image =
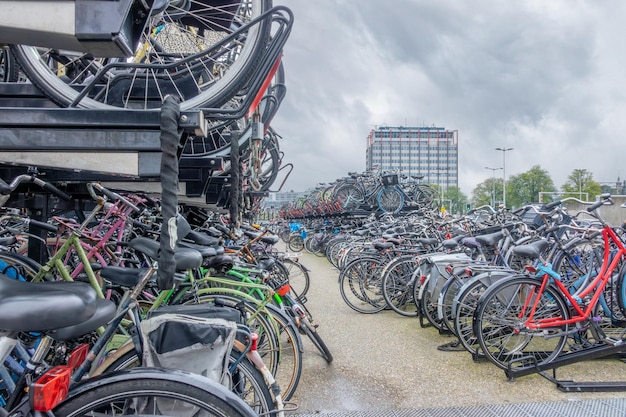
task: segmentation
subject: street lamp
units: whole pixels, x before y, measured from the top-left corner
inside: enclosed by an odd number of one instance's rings
[[[503,169],[502,167],[494,168],[489,167],[485,167],[485,169],[492,170],[493,175],[492,188],[492,193],[491,204],[495,209],[495,171]]]
[[[513,148],[503,148],[497,147],[499,148],[495,148],[495,150],[504,152],[503,153],[503,205],[506,209],[506,172],[505,155],[507,151],[513,150]]]

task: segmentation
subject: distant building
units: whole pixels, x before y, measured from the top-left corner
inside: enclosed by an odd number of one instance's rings
[[[269,193],[268,197],[264,198],[264,206],[267,208],[272,206],[276,209],[278,209],[283,205],[287,203],[294,202],[300,197],[304,195],[304,192],[297,192],[292,190],[292,191],[283,192],[275,193]]]
[[[437,184],[443,189],[453,186],[458,187],[458,130],[447,130],[442,127],[395,127],[381,126],[371,130],[367,138],[366,159],[366,169],[371,170],[377,166],[383,171],[398,171],[406,175],[413,176],[423,175],[422,183]]]

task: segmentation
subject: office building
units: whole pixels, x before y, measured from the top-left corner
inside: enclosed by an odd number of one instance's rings
[[[431,184],[437,184],[443,189],[453,186],[458,187],[458,130],[448,130],[442,127],[397,127],[379,126],[371,130],[367,138],[366,161],[366,169],[371,170],[377,167],[384,172],[389,171],[399,172],[411,176],[424,176],[421,182]]]

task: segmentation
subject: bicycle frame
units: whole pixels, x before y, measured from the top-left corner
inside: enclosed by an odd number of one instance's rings
[[[605,287],[619,263],[626,255],[626,248],[614,231],[608,226],[604,226],[602,233],[604,244],[604,250],[603,261],[599,272],[591,281],[573,294],[570,293],[560,279],[559,275],[552,270],[550,265],[543,263],[538,265],[537,270],[542,280],[539,289],[533,293],[537,295],[543,293],[547,285],[553,282],[576,313],[570,319],[558,318],[547,318],[536,321],[533,318],[541,297],[536,297],[535,301],[531,303],[529,298],[520,313],[520,319],[530,307],[530,312],[524,326],[529,329],[535,330],[562,326],[581,322],[589,318],[603,293]],[[616,250],[611,252],[611,244],[615,245]],[[582,301],[592,295],[588,303]]]

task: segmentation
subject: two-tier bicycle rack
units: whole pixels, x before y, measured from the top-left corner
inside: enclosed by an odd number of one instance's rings
[[[20,174],[36,171],[37,175],[67,191],[73,196],[72,207],[67,206],[52,194],[30,192],[29,185],[21,185],[13,195],[16,202],[15,207],[28,208],[33,218],[45,221],[55,209],[81,209],[92,202],[84,187],[85,182],[98,181],[108,187],[159,194],[161,190],[161,139],[162,129],[159,108],[153,111],[120,109],[116,110],[101,110],[58,107],[31,83],[0,83],[0,177],[9,180]],[[236,109],[212,108],[199,108],[180,112],[178,127],[180,135],[178,171],[179,201],[223,209],[229,205],[230,175],[213,175],[225,167],[224,157],[201,155],[180,157],[189,135],[206,136],[209,120],[236,120],[246,116],[250,111],[253,103],[257,105],[272,71],[280,57],[284,45],[291,31],[293,16],[288,7],[276,6],[254,20],[272,19],[273,35],[266,45],[256,71],[247,84],[247,91],[260,93],[247,95]]]

